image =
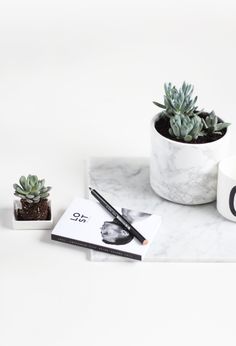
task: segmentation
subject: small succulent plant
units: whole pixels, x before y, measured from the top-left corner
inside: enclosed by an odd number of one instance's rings
[[[219,118],[212,112],[206,116],[204,115],[203,110],[199,111],[197,105],[196,107],[197,97],[192,96],[194,88],[191,84],[183,82],[182,86],[178,89],[170,83],[164,85],[165,94],[164,97],[164,105],[155,101],[153,103],[164,110],[160,116],[169,118],[169,134],[176,139],[188,142],[195,140],[200,136],[204,136],[216,134],[222,135],[222,130],[227,128],[230,124],[228,123],[220,122]]]
[[[223,133],[221,131],[226,128],[231,124],[229,123],[219,122],[219,120],[217,116],[215,114],[213,110],[205,119],[202,119],[202,120],[206,134],[207,133],[213,134],[213,133],[222,135],[221,134]]]
[[[169,132],[171,136],[184,140],[186,142],[190,142],[194,139],[196,139],[200,136],[204,134],[202,131],[203,127],[203,124],[200,117],[198,116],[191,117],[187,115],[179,114],[177,114],[170,118],[170,125]]]
[[[166,84],[165,82],[164,87],[165,92],[164,99],[164,105],[154,101],[153,103],[158,106],[164,109],[165,109],[165,114],[170,117],[174,116],[176,114],[182,114],[190,116],[194,116],[194,115],[197,111],[197,106],[195,105],[197,100],[197,96],[194,98],[192,98],[192,95],[194,88],[191,84],[188,84],[184,82],[179,90],[174,86],[173,87],[171,83]]]
[[[36,175],[28,175],[27,179],[25,176],[21,176],[19,180],[19,184],[14,184],[13,186],[15,191],[14,195],[31,204],[40,202],[42,200],[46,200],[49,196],[49,192],[52,188],[48,186],[46,188],[45,183],[45,179],[39,180]]]

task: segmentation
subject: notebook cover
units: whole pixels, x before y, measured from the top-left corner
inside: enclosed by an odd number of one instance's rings
[[[123,208],[115,207],[119,213],[121,213],[145,238],[149,240],[149,244],[143,245],[120,225],[98,202],[86,199],[76,198],[69,206],[53,230],[50,239],[92,249],[137,260],[142,260],[147,251],[149,246],[159,227],[161,222],[160,216]]]

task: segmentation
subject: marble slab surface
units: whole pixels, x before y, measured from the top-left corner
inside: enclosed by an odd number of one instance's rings
[[[162,216],[162,224],[153,243],[151,245],[145,258],[145,261],[206,262],[236,262],[236,224],[223,218],[217,211],[214,203],[198,206],[185,206],[169,202],[161,198],[153,192],[150,186],[149,179],[149,159],[145,158],[93,158],[89,160],[88,169],[88,184],[99,191],[109,201],[114,204],[147,212],[158,214]],[[95,251],[91,251],[91,260],[96,261],[122,261],[127,260],[121,257],[111,255]]]

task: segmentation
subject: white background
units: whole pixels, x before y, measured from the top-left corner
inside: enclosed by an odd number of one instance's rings
[[[56,218],[76,194],[83,197],[85,186],[83,161],[90,156],[149,156],[149,122],[157,111],[151,100],[162,100],[164,81],[171,81],[179,85],[183,80],[193,83],[199,98],[198,107],[213,110],[225,120],[235,122],[236,5],[234,0],[216,1],[207,0],[189,1],[185,0],[141,1],[127,0],[105,1],[85,0],[71,1],[59,0],[23,1],[1,0],[0,5],[0,150],[1,167],[0,194],[0,346],[57,346],[160,345],[164,346],[235,345],[236,340],[235,323],[236,299],[236,264],[91,263],[87,261],[85,251],[67,245],[51,243],[49,231],[10,231],[10,218],[13,193],[12,184],[23,174],[34,173],[47,178],[47,183],[53,186],[52,197]]]

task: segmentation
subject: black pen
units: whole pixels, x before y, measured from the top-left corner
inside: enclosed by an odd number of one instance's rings
[[[100,195],[96,190],[89,187],[89,189],[91,193],[100,203],[104,208],[122,224],[128,232],[138,239],[143,245],[146,245],[148,242],[148,240],[143,237],[125,218]]]

